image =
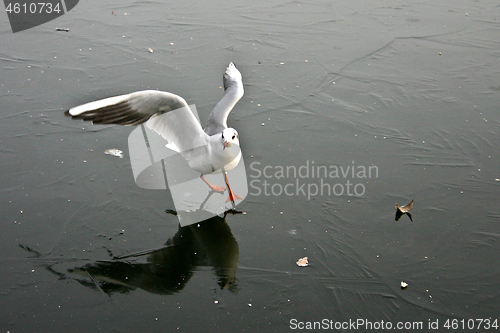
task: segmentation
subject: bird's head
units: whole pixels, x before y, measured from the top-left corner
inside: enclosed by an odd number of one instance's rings
[[[235,144],[239,146],[239,138],[238,133],[235,129],[231,128],[227,128],[223,130],[221,137],[223,148],[224,149],[231,146],[233,144]]]

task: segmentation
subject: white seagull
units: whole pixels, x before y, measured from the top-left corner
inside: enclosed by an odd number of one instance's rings
[[[146,90],[108,98],[88,103],[70,109],[64,114],[75,119],[82,119],[97,124],[103,124],[138,125],[145,122],[147,126],[167,140],[168,147],[178,151],[186,160],[191,168],[201,174],[200,178],[214,191],[223,193],[227,188],[209,184],[204,175],[224,172],[229,196],[226,202],[243,199],[232,191],[228,183],[227,172],[237,166],[241,158],[238,133],[235,129],[227,127],[227,118],[232,109],[244,94],[241,74],[231,61],[223,76],[224,94],[210,114],[207,126],[204,130],[184,99],[172,93],[155,90]],[[172,117],[167,116],[168,111],[176,111],[171,113]]]

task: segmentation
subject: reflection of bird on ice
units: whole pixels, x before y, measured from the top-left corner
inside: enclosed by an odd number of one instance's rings
[[[178,232],[166,242],[163,247],[120,256],[116,256],[109,260],[102,260],[67,270],[71,275],[59,273],[52,269],[50,271],[66,278],[70,278],[74,274],[82,276],[76,279],[86,287],[97,288],[109,295],[115,292],[128,292],[139,288],[150,293],[167,295],[182,291],[194,274],[204,270],[200,267],[212,267],[217,277],[217,283],[221,288],[234,292],[238,291],[236,274],[238,269],[239,253],[238,243],[224,217],[215,216],[203,222],[179,228]]]
[[[233,192],[229,185],[227,173],[238,165],[242,155],[240,150],[238,133],[235,129],[227,127],[227,117],[244,92],[241,73],[231,62],[223,75],[224,95],[210,114],[207,126],[204,130],[184,99],[176,94],[154,90],[141,91],[100,100],[81,105],[70,109],[65,114],[77,119],[91,121],[95,124],[106,124],[137,125],[143,123],[168,141],[167,147],[180,153],[186,160],[191,168],[201,174],[201,179],[214,191],[223,193],[227,188],[211,184],[206,180],[204,175],[224,172],[225,180],[229,194],[227,201],[241,200],[242,198]]]

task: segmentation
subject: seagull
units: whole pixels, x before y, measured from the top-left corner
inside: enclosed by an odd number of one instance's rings
[[[234,204],[235,200],[243,200],[230,189],[227,173],[238,165],[242,156],[240,148],[238,131],[227,126],[227,118],[232,109],[244,94],[242,76],[236,66],[231,62],[223,75],[224,95],[214,108],[209,117],[207,125],[204,130],[184,99],[176,94],[157,90],[145,90],[103,99],[77,106],[65,111],[65,115],[86,121],[90,121],[94,124],[116,124],[130,126],[146,123],[146,126],[160,135],[168,142],[167,147],[179,152],[187,161],[191,169],[201,173],[200,177],[213,192],[224,193],[225,187],[210,184],[203,175],[224,173],[225,181],[229,195],[226,202],[230,200]]]

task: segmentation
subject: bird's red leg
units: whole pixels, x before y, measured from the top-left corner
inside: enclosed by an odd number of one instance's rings
[[[211,190],[221,193],[223,193],[226,189],[225,187],[221,187],[216,185],[211,185],[205,178],[203,174],[199,177],[210,187]]]
[[[242,200],[242,197],[241,197],[233,192],[230,187],[228,181],[227,173],[225,173],[225,182],[227,186],[229,192],[229,196],[226,200],[227,203],[230,199],[234,204],[235,200]]]

